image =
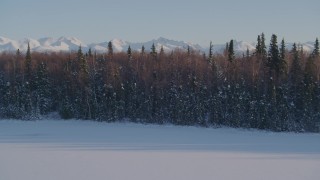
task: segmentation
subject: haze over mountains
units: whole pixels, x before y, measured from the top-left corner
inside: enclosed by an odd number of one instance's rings
[[[105,41],[100,43],[93,43],[87,44],[77,38],[73,37],[61,37],[57,39],[49,37],[46,37],[38,39],[26,38],[22,40],[14,40],[4,37],[0,37],[0,52],[7,51],[16,51],[18,48],[21,51],[26,51],[28,41],[30,44],[31,51],[46,52],[73,51],[78,49],[80,45],[85,52],[90,48],[94,51],[101,52],[107,52],[107,46],[109,41]],[[148,52],[154,42],[155,45],[158,52],[162,46],[165,52],[169,52],[175,49],[187,49],[188,45],[192,49],[203,52],[208,52],[208,47],[203,47],[197,44],[191,43],[189,42],[172,40],[161,37],[159,38],[144,42],[133,43],[119,39],[115,39],[111,40],[113,45],[114,52],[123,52],[127,51],[128,46],[130,45],[132,50],[136,51],[140,51],[143,45]],[[245,52],[248,48],[251,52],[255,50],[256,42],[234,41],[234,46],[235,52],[239,54]],[[307,43],[302,43],[304,51],[311,52],[314,46],[314,42],[305,42]],[[213,48],[215,53],[222,53],[225,47],[225,44],[214,44]],[[293,43],[287,43],[286,46],[287,49],[291,49]]]

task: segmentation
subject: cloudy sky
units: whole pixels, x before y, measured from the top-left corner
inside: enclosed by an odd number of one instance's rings
[[[211,40],[215,43],[223,43],[232,39],[250,41],[255,41],[258,34],[264,32],[268,41],[272,33],[277,34],[279,38],[283,38],[287,41],[294,42],[314,41],[316,37],[320,37],[320,0],[293,0],[289,1],[279,0],[199,0],[195,1],[177,0],[56,0],[0,0],[0,36],[16,39],[31,38],[70,36],[76,37],[87,43],[107,41],[114,38],[118,38],[133,42],[142,42],[160,37],[197,43],[201,45],[207,45]]]

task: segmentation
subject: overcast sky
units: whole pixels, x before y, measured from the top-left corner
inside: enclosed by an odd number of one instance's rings
[[[320,37],[320,0],[314,0],[241,0],[145,0],[32,0],[0,0],[0,36],[16,39],[50,37],[57,38],[61,36],[75,36],[86,43],[97,42],[102,42],[117,38],[133,42],[142,42],[160,37],[197,43],[206,46],[212,40],[215,44],[223,43],[233,39],[253,42],[261,32],[265,32],[268,43],[272,33],[277,34],[279,38],[283,38],[287,41],[296,42],[314,41],[316,37]]]

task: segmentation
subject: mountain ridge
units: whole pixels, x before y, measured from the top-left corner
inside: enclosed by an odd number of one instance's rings
[[[87,51],[90,47],[93,51],[102,52],[106,52],[108,47],[108,41],[97,43],[91,43],[87,44],[75,37],[68,37],[62,36],[58,38],[46,37],[41,38],[37,39],[29,38],[25,38],[21,40],[12,40],[12,39],[0,36],[0,52],[6,51],[13,52],[18,49],[21,51],[26,51],[28,41],[30,44],[31,51],[44,52],[76,51],[81,46],[84,51]],[[159,52],[162,46],[165,52],[169,52],[175,49],[181,49],[185,50],[189,47],[194,50],[202,52],[208,52],[209,48],[201,46],[198,44],[188,42],[169,39],[162,37],[157,38],[159,39],[153,39],[149,41],[143,42],[130,42],[120,39],[112,39],[113,48],[114,52],[125,52],[130,45],[131,49],[135,51],[141,51],[143,45],[148,52],[154,42],[157,50]],[[234,40],[234,49],[237,54],[241,54],[247,51],[247,49],[252,53],[255,49],[256,43],[252,42],[240,41]],[[222,53],[225,48],[225,44],[213,44],[213,51],[216,53]],[[309,41],[304,43],[300,43],[305,51],[310,52],[313,48],[313,42]],[[293,43],[286,43],[287,49],[291,49]]]

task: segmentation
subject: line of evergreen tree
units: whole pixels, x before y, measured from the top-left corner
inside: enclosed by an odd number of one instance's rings
[[[214,54],[212,42],[207,56],[189,48],[186,52],[178,49],[166,54],[162,47],[159,54],[154,46],[150,47],[150,53],[145,53],[144,45],[140,52],[132,51],[130,45],[127,52],[113,53],[112,41],[108,43],[108,48],[105,54],[94,53],[90,50],[84,54],[80,45],[78,52],[62,53],[45,53],[31,52],[29,46],[24,58],[19,50],[14,54],[4,52],[0,54],[0,118],[34,119],[51,112],[59,112],[60,116],[65,119],[73,118],[112,122],[125,120],[134,122],[147,123],[207,126],[226,126],[265,129],[275,131],[295,131],[302,132],[307,131],[314,132],[319,130],[318,126],[320,119],[320,64],[318,39],[316,39],[314,49],[309,55],[295,43],[291,50],[286,50],[284,38],[278,48],[277,35],[272,35],[268,52],[266,47],[263,32],[257,39],[256,51],[241,57],[235,55],[233,44],[233,40],[227,43],[225,54]]]

